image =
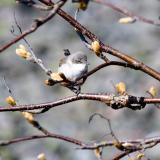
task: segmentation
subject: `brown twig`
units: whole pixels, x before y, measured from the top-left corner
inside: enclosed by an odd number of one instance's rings
[[[33,23],[29,29],[25,31],[20,35],[14,39],[10,41],[10,42],[5,45],[1,47],[0,48],[0,52],[4,51],[6,49],[15,43],[22,39],[26,36],[34,32],[35,31],[42,25],[51,19],[56,15],[58,9],[63,6],[66,1],[67,0],[62,0],[64,1],[60,1],[54,5],[54,7],[49,13],[46,17],[43,17],[35,19]]]
[[[125,150],[129,150],[140,149],[138,150],[150,148],[160,143],[160,136],[156,136],[158,137],[153,137],[145,139],[128,140],[119,140],[119,141],[121,144],[125,149]],[[87,147],[85,146],[81,149],[84,149],[95,149],[99,147],[107,147],[112,146],[114,145],[115,147],[115,142],[116,144],[115,140],[113,141],[103,141],[95,144],[95,142],[93,146],[93,144],[88,144]]]
[[[113,160],[121,160],[119,159],[123,158],[129,154],[134,152],[139,151],[135,149],[135,150],[126,151],[117,155],[117,156],[112,159]]]
[[[111,106],[114,109],[120,109],[125,107],[135,110],[144,108],[146,104],[156,103],[160,103],[160,98],[152,98],[138,97],[127,95],[121,95],[117,96],[113,94],[97,94],[81,93],[81,94],[73,96],[71,96],[52,102],[45,103],[39,104],[19,105],[16,106],[11,108],[12,107],[4,106],[6,107],[0,106],[0,112],[11,111],[23,111],[41,109],[50,109],[54,107],[69,103],[80,100],[90,100],[99,101],[106,104],[107,105]]]
[[[109,61],[104,63],[99,65],[87,73],[86,76],[87,77],[91,76],[93,74],[103,68],[109,66],[119,66],[126,67],[137,70],[137,68],[132,65],[129,64],[124,62],[116,61]]]
[[[67,142],[80,146],[79,150],[80,149],[87,150],[92,150],[96,149],[100,147],[116,147],[115,144],[115,140],[111,141],[103,141],[99,143],[85,143],[79,140],[61,135],[57,134],[49,133],[51,134],[45,135],[36,135],[28,136],[20,138],[16,138],[11,140],[6,141],[2,141],[0,142],[0,146],[6,146],[8,145],[22,142],[32,140],[46,138],[52,138],[66,141]],[[122,158],[130,153],[131,153],[142,150],[143,151],[145,150],[143,149],[151,148],[160,143],[160,137],[153,137],[155,138],[142,139],[134,140],[130,140],[120,141],[119,139],[119,143],[124,147],[124,151],[118,148],[116,148],[123,152],[116,157],[112,159],[114,160],[118,160],[121,158]]]
[[[51,0],[37,0],[40,2],[48,6],[51,6],[52,4]]]
[[[123,14],[123,15],[128,16],[134,18],[134,19],[145,23],[154,25],[159,26],[160,26],[160,21],[157,21],[151,20],[147,18],[137,15],[134,13],[130,11],[125,8],[122,8],[109,2],[102,0],[93,0],[93,2],[104,5],[110,8],[111,8],[116,11]]]
[[[67,142],[71,142],[70,143],[82,146],[84,145],[82,142],[76,139],[72,138],[57,134],[49,133],[51,134],[43,135],[34,135],[20,138],[16,138],[11,140],[6,141],[2,141],[0,142],[0,146],[4,146],[16,143],[27,141],[36,139],[49,138],[53,138],[63,140]]]

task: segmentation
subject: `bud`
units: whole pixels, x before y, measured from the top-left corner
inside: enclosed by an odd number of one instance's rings
[[[148,92],[152,95],[150,96],[156,97],[158,94],[157,88],[153,86],[151,86]]]
[[[37,157],[38,160],[47,160],[45,154],[44,153],[40,153]]]
[[[18,46],[20,47],[16,49],[16,54],[22,58],[23,58],[27,60],[31,58],[31,53],[27,51],[27,50],[24,45],[23,46],[22,44]]]
[[[82,1],[82,2],[79,3],[79,8],[82,10],[86,10],[88,5],[87,4],[87,3]]]
[[[94,151],[94,153],[97,158],[97,159],[101,159],[102,153],[102,148],[96,148]]]
[[[88,6],[89,0],[72,0],[72,3],[77,3],[76,8],[78,8],[84,11],[85,10],[86,10]]]
[[[122,144],[123,147],[128,148],[132,148],[134,145],[132,143],[126,142]]]
[[[9,96],[5,99],[6,102],[12,106],[15,106],[16,104],[16,102],[13,97]]]
[[[61,73],[57,72],[58,73],[51,73],[50,76],[52,80],[57,81],[63,81],[63,78],[61,77]]]
[[[118,92],[119,94],[122,95],[126,92],[126,86],[124,82],[121,82],[117,83],[115,87],[116,87],[117,94]]]
[[[53,86],[55,83],[52,79],[48,79],[44,81],[45,84],[49,86]]]
[[[91,43],[91,48],[98,56],[100,53],[100,51],[101,47],[99,41],[96,41],[95,39],[95,41]]]
[[[123,17],[125,18],[120,18],[118,22],[122,24],[127,24],[136,22],[136,19],[131,17]]]
[[[33,114],[32,114],[28,112],[22,112],[22,114],[27,121],[32,124],[35,120],[34,119]]]
[[[142,153],[140,153],[136,155],[136,160],[141,160],[145,155]]]

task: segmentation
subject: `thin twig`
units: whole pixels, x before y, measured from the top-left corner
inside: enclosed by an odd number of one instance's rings
[[[135,152],[139,150],[129,150],[131,151],[126,151],[119,154],[111,160],[121,160],[119,159],[123,158],[129,154]]]
[[[35,53],[34,53],[33,49],[25,37],[22,38],[27,45],[29,50],[31,54],[30,61],[31,61],[37,64],[41,67],[42,71],[43,69],[47,75],[49,75],[53,72],[51,70],[45,67],[42,60],[36,57]],[[18,20],[17,22],[15,11],[14,14],[14,19],[16,26],[21,34],[23,34],[22,30],[19,24],[18,25]],[[14,34],[14,29],[13,27],[12,34]]]
[[[84,145],[82,142],[76,139],[72,138],[57,134],[49,133],[51,134],[45,135],[34,135],[20,138],[16,138],[11,140],[6,141],[2,141],[0,142],[0,146],[4,146],[12,144],[26,141],[31,140],[38,139],[47,138],[51,138],[63,140],[67,142],[71,142],[70,143],[82,146]]]
[[[145,23],[154,25],[159,26],[160,26],[160,21],[156,21],[152,20],[149,19],[138,15],[130,11],[125,8],[122,8],[112,3],[102,0],[92,0],[93,2],[104,5],[110,8],[111,8],[116,11],[123,14],[123,15],[131,17],[137,20]]]
[[[51,19],[55,16],[59,8],[63,6],[65,4],[66,0],[62,0],[64,1],[60,1],[54,5],[54,7],[49,13],[46,17],[37,18],[33,23],[29,29],[25,31],[20,35],[14,39],[10,41],[10,42],[5,45],[1,47],[0,48],[0,52],[4,51],[6,49],[15,43],[22,39],[26,36],[34,32],[35,31],[42,25]]]
[[[107,118],[102,115],[103,114],[97,113],[92,114],[89,118],[89,123],[92,121],[95,116],[98,116],[103,119],[107,121],[110,132],[110,133],[114,139],[118,142],[119,142],[118,138],[116,137],[114,132],[113,131],[110,119]]]
[[[137,70],[137,68],[132,65],[129,64],[124,62],[116,61],[109,61],[107,62],[106,62],[102,64],[99,65],[93,69],[88,72],[85,76],[88,77],[90,76],[101,69],[106,67],[109,66],[121,66],[126,68],[126,67]],[[83,78],[85,77],[80,77]]]

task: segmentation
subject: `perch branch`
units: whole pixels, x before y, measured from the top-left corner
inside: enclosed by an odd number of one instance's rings
[[[11,111],[24,111],[40,109],[46,109],[48,110],[54,107],[59,106],[72,102],[80,100],[91,100],[98,101],[104,103],[109,106],[110,106],[114,109],[129,108],[133,110],[141,109],[145,107],[146,104],[151,104],[160,103],[160,98],[155,98],[141,97],[137,97],[129,95],[121,95],[117,96],[113,94],[98,94],[80,93],[82,94],[67,97],[53,102],[44,103],[40,104],[19,105],[12,107],[12,108],[8,106],[2,107],[4,106],[0,106],[0,112]]]

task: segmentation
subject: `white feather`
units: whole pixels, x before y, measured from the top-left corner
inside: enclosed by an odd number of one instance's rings
[[[69,59],[68,62],[64,64],[63,64],[59,67],[58,72],[60,72],[64,74],[67,79],[72,81],[76,81],[76,79],[80,78],[86,71],[87,73],[87,64],[78,64],[72,63]]]

